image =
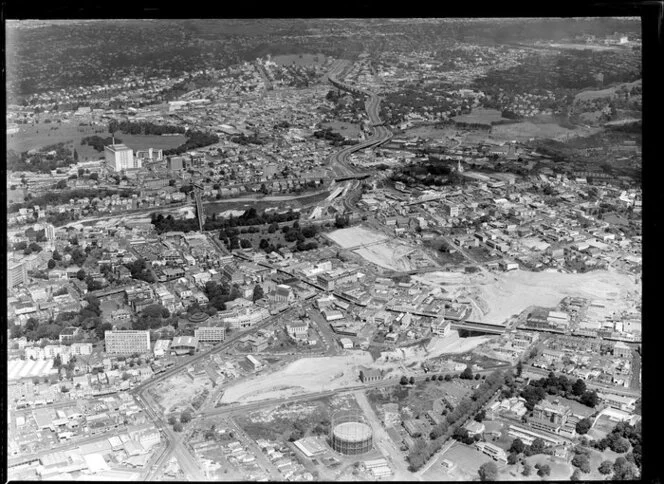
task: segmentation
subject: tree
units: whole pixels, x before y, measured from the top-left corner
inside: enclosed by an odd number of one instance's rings
[[[616,459],[613,466],[614,473],[612,477],[614,481],[615,480],[633,480],[637,478],[637,473],[634,465],[629,462],[626,458],[621,456]]]
[[[619,437],[616,439],[612,439],[609,445],[612,451],[619,453],[624,453],[628,451],[630,444],[629,440],[623,437]]]
[[[576,432],[580,435],[585,435],[589,431],[592,426],[592,422],[589,418],[585,418],[577,422],[576,427]]]
[[[590,463],[589,458],[587,454],[576,454],[572,460],[572,465],[578,468],[585,473],[590,473]]]
[[[252,297],[253,302],[255,302],[263,298],[264,294],[263,290],[261,286],[257,284],[254,288],[253,291],[253,299]]]
[[[607,460],[606,460],[602,462],[598,468],[598,470],[602,475],[606,475],[610,474],[613,470],[613,465],[611,461]]]
[[[549,476],[551,471],[550,466],[546,464],[540,466],[537,473],[539,477]]]
[[[473,374],[470,365],[468,365],[463,371],[460,376],[461,379],[467,379],[469,380],[473,378]]]
[[[452,380],[452,378],[450,374],[445,374],[444,379],[444,380],[448,382]],[[440,381],[440,376],[439,379]]]
[[[522,475],[526,476],[530,476],[530,475],[532,472],[532,467],[530,464],[526,463],[524,466],[522,473]]]
[[[572,392],[575,396],[580,397],[586,392],[586,386],[585,382],[581,379],[577,379],[572,388]]]
[[[486,462],[480,466],[478,472],[481,481],[495,481],[498,473],[497,465],[493,462]]]
[[[413,385],[415,383],[415,379],[412,375],[409,380],[409,384]]]
[[[583,393],[580,399],[580,403],[592,408],[596,407],[599,402],[598,394],[594,391],[587,391]]]
[[[56,263],[55,260],[51,259],[50,259],[47,264],[47,266],[49,270],[54,268],[56,267]]]
[[[522,361],[520,360],[519,360],[516,366],[516,375],[520,377],[522,373],[523,367]]]
[[[173,430],[176,432],[180,432],[183,430],[183,426],[180,422],[176,422],[173,426]]]
[[[61,260],[61,256],[57,250],[57,249],[53,251],[52,258],[55,261],[59,261]]]
[[[570,478],[571,481],[579,481],[581,475],[579,469],[575,469]]]
[[[169,425],[174,425],[177,421],[176,417],[174,415],[170,415],[172,416],[169,416],[168,421]]]
[[[180,417],[180,421],[182,424],[186,424],[190,422],[192,418],[191,414],[187,411],[183,411]]]
[[[481,423],[485,418],[486,417],[486,413],[484,409],[482,409],[475,415],[474,420]]]
[[[532,452],[532,455],[534,455],[542,453],[545,447],[545,443],[543,439],[539,437],[538,437],[533,440],[533,442],[530,447],[530,451]]]
[[[104,339],[105,333],[105,331],[111,331],[113,327],[111,323],[105,322],[95,328],[95,334],[99,340]]]
[[[402,376],[400,380],[400,384],[403,385],[407,385],[409,381],[407,376]]]
[[[511,446],[509,450],[511,452],[519,454],[523,452],[525,449],[525,445],[521,439],[519,438],[515,438],[512,442]]]
[[[514,465],[517,463],[518,459],[518,455],[515,453],[510,453],[508,456],[507,463],[510,465]]]

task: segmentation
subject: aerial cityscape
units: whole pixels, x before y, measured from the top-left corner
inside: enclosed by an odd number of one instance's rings
[[[642,320],[642,37],[639,17],[600,18],[17,20],[6,21],[7,162],[7,466],[9,480],[218,481],[454,481],[629,480],[642,478],[641,366]]]

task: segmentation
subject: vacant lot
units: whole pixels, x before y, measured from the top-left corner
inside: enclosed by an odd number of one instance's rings
[[[349,228],[341,229],[328,233],[327,236],[345,249],[356,247],[360,245],[383,241],[388,238],[384,235],[359,226]]]
[[[189,407],[196,396],[212,389],[212,382],[208,379],[193,382],[191,378],[183,373],[182,371],[174,376],[158,384],[156,388],[150,392],[158,404],[162,406],[164,415],[165,414],[181,411]]]
[[[295,424],[305,435],[318,434],[324,435],[329,428],[329,424],[337,412],[344,411],[359,411],[359,407],[352,395],[343,395],[302,402],[298,402],[253,412],[237,418],[239,425],[254,439],[262,438],[280,440],[287,440],[295,428]]]
[[[350,139],[357,139],[360,133],[360,129],[357,124],[340,121],[321,123],[321,127],[324,129],[330,127],[332,131]]]

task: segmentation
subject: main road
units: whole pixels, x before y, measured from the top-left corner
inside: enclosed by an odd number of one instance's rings
[[[365,109],[373,128],[373,132],[370,138],[358,144],[349,146],[330,156],[328,160],[334,171],[340,176],[352,176],[356,174],[356,171],[347,165],[347,158],[354,152],[380,145],[391,139],[392,133],[383,125],[379,115],[379,107],[381,99],[378,95],[370,91],[345,84],[336,78],[337,73],[340,69],[335,65],[326,77],[329,82],[339,89],[345,90],[356,94],[360,94],[369,97],[365,102]]]

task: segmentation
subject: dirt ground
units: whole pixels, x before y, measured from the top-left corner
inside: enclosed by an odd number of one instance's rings
[[[188,376],[180,373],[164,381],[157,386],[153,393],[155,400],[163,407],[165,415],[187,407],[193,402],[194,396],[202,392],[207,388],[209,391],[212,387],[212,382],[208,379],[201,383],[192,381]]]
[[[404,372],[403,368],[427,358],[434,358],[442,354],[467,352],[491,338],[486,336],[459,339],[458,332],[452,331],[450,335],[444,338],[435,337],[426,348],[414,347],[405,348],[384,354],[374,362],[370,352],[358,351],[349,355],[334,357],[302,358],[275,372],[251,377],[235,384],[226,389],[221,399],[222,403],[242,402],[286,398],[304,393],[343,388],[359,384],[359,374],[360,366],[379,368],[385,370],[386,374],[393,372]]]
[[[626,309],[640,300],[641,286],[634,281],[634,277],[612,271],[596,271],[580,274],[563,273],[546,271],[532,272],[518,270],[507,273],[493,274],[488,277],[482,274],[469,275],[458,273],[436,272],[413,277],[414,280],[442,286],[449,292],[466,292],[478,302],[483,311],[488,308],[481,321],[494,324],[501,324],[512,315],[518,314],[530,306],[554,307],[566,296],[586,297],[594,301],[601,301],[612,309]]]
[[[360,226],[357,226],[333,231],[327,234],[329,238],[346,249],[359,246],[360,245],[383,241],[387,239],[385,235],[375,232]]]

